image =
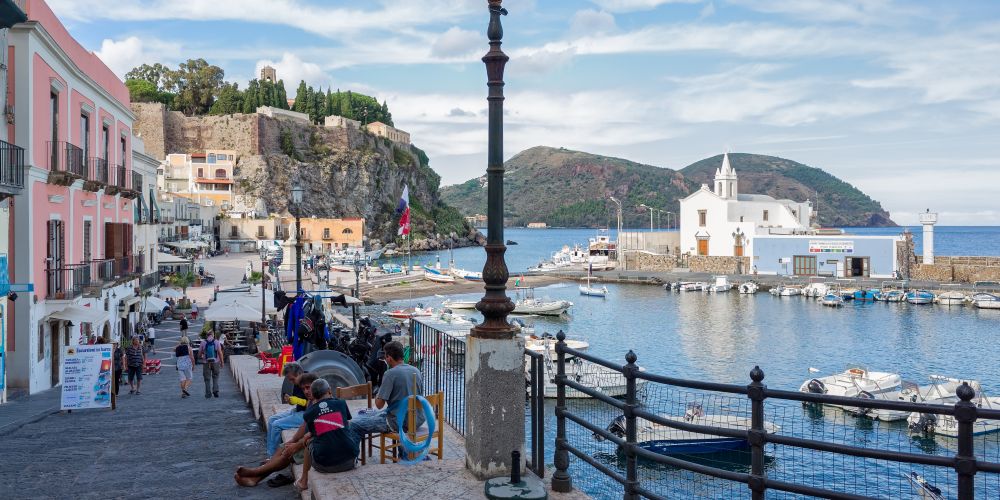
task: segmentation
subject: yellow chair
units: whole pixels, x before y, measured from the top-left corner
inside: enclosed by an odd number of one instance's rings
[[[436,447],[432,442],[429,454],[438,456],[438,460],[443,460],[443,439],[444,429],[443,414],[444,392],[424,396],[434,410],[436,424],[434,433],[429,438],[437,440]],[[411,442],[420,443],[428,439],[426,428],[421,432],[416,426],[418,412],[422,412],[423,408],[414,397],[409,397],[407,407],[407,424],[406,434]],[[388,458],[395,462],[399,461],[399,456],[403,451],[399,433],[387,432],[380,435],[380,463],[384,464]]]
[[[372,402],[373,398],[371,381],[366,383],[347,387],[336,387],[336,398],[345,400],[364,397],[367,398],[367,408],[373,408]],[[365,465],[367,456],[371,456],[373,452],[373,435],[369,434],[364,436],[359,444],[361,465]],[[367,442],[367,455],[365,448],[365,442]]]

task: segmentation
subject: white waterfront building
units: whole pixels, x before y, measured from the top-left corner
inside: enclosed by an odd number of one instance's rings
[[[704,183],[699,190],[680,201],[680,252],[695,255],[722,256],[752,256],[752,243],[757,235],[805,233],[809,231],[813,212],[812,201],[798,202],[786,199],[779,200],[766,195],[740,193],[738,187],[738,176],[729,159],[728,154],[724,154],[721,166],[717,169],[714,182],[714,190]]]

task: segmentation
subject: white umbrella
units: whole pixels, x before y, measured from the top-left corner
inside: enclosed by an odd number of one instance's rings
[[[214,303],[205,311],[204,316],[205,320],[210,321],[238,321],[259,322],[261,318],[260,312],[244,305],[236,300],[227,303],[223,303],[218,301]]]
[[[258,318],[261,305],[261,298],[259,289],[243,294],[236,295],[235,300],[243,305],[254,309],[258,311]],[[265,299],[264,299],[267,311],[267,314],[276,314],[277,310],[274,305],[274,292],[270,290],[265,290]]]
[[[175,289],[167,288],[159,291],[157,295],[162,298],[180,298],[184,295],[179,291]]]
[[[148,296],[150,297],[145,297],[145,307],[146,312],[162,312],[164,308],[170,307],[165,301],[160,298],[152,296]]]

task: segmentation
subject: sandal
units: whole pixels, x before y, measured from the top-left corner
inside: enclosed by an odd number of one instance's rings
[[[267,481],[267,486],[274,488],[285,486],[294,483],[294,479],[287,475],[283,474],[279,474]]]

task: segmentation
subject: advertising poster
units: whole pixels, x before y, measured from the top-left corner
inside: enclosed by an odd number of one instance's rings
[[[99,408],[111,408],[112,376],[112,360],[113,346],[109,344],[65,346],[62,377],[61,410],[69,410]]]
[[[854,253],[854,242],[850,240],[809,240],[809,253]]]

